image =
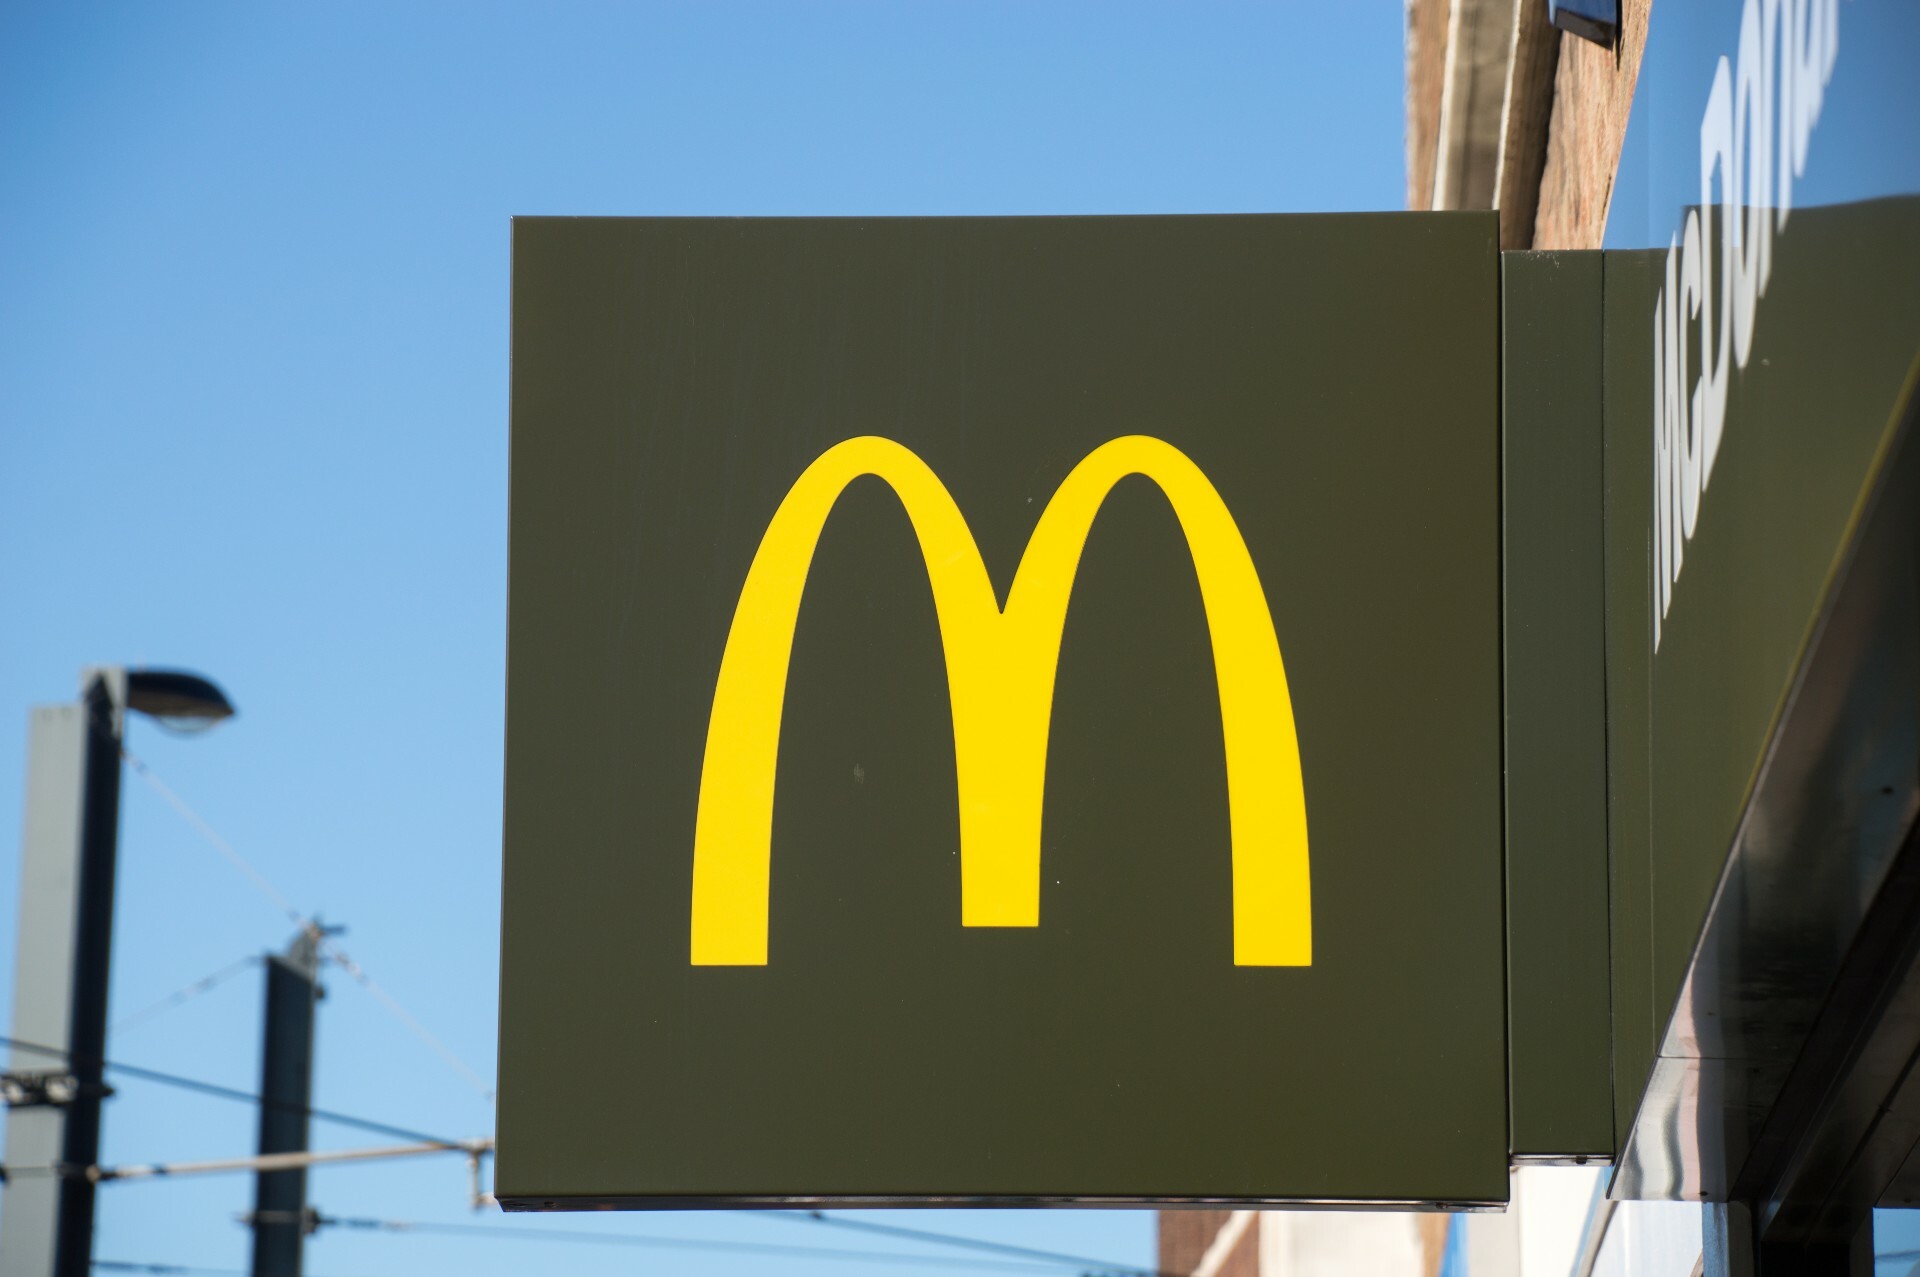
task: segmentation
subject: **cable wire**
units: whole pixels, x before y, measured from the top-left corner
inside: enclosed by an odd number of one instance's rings
[[[167,1277],[250,1277],[249,1270],[176,1264],[94,1259],[90,1262],[95,1271],[163,1275]]]
[[[107,1070],[140,1079],[212,1096],[290,1112],[302,1113],[314,1119],[416,1142],[457,1145],[461,1142],[403,1127],[288,1101],[278,1100],[230,1087],[116,1061],[79,1056],[61,1049],[1,1035],[0,1043],[16,1049],[74,1062],[94,1063]]]
[[[903,1252],[745,1242],[714,1239],[557,1229],[421,1222],[370,1218],[320,1216],[319,1227],[331,1225],[365,1231],[554,1241],[661,1249],[686,1249],[777,1257],[856,1262],[887,1262],[1015,1272],[1053,1272],[1064,1266],[1081,1268],[1082,1260],[1061,1258],[1045,1261],[1016,1262]],[[1139,1268],[1101,1268],[1102,1273],[1140,1273]],[[257,1216],[265,1222],[275,1222],[272,1214],[262,1212]]]
[[[829,1215],[819,1210],[766,1212],[763,1217],[794,1222],[805,1222],[880,1235],[1092,1268],[1103,1274],[1131,1274],[1140,1277],[1163,1277],[1154,1270],[1126,1264],[1119,1264],[1066,1253],[1027,1247],[985,1239]]]
[[[356,962],[331,937],[322,937],[320,944],[322,951],[381,1003],[446,1063],[462,1076],[491,1106],[496,1095],[482,1078],[413,1016]]]
[[[175,991],[167,996],[120,1020],[110,1027],[110,1033],[116,1035],[138,1026],[182,1005],[211,990],[242,971],[260,962],[258,955],[248,955]]]
[[[695,1239],[665,1239],[537,1229],[515,1231],[476,1225],[439,1225],[377,1220],[330,1219],[342,1226],[420,1232],[469,1233],[649,1246],[699,1245],[709,1248],[766,1254],[803,1251],[817,1258],[874,1259],[967,1266],[1033,1269],[1039,1265],[1068,1265],[1103,1275],[1158,1277],[1154,1270],[982,1239],[829,1216],[821,1212],[769,1212],[764,1217],[807,1222],[928,1243],[1007,1255],[1030,1261],[1024,1264],[823,1248],[763,1246],[755,1243],[699,1242]],[[130,767],[210,845],[295,925],[316,935],[322,952],[337,964],[491,1104],[495,1095],[482,1078],[410,1013],[311,918],[303,913],[137,756],[123,746],[120,751]],[[305,1111],[317,1119],[422,1142],[457,1143],[424,1133],[295,1104],[285,1103],[230,1088],[113,1062],[102,1062],[104,1067],[133,1076],[235,1100]],[[207,990],[191,986],[129,1019],[129,1023]],[[1,1037],[0,1042],[61,1057],[67,1053]],[[231,973],[229,969],[198,983],[210,987]],[[207,1270],[168,1268],[138,1270],[180,1272]]]
[[[302,912],[193,808],[172,789],[141,759],[121,744],[120,752],[128,766],[259,892],[300,929],[314,935],[320,951],[333,960],[483,1097],[491,1106],[495,1094],[482,1077],[410,1013],[320,927],[317,921]]]
[[[196,811],[158,777],[146,763],[122,745],[120,751],[127,764],[212,847],[265,896],[290,920],[303,929],[314,924],[302,913]]]

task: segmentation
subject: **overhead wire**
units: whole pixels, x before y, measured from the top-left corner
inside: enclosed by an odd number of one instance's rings
[[[159,1275],[163,1277],[250,1277],[249,1270],[177,1264],[94,1259],[90,1264],[97,1271]]]
[[[314,923],[251,864],[193,808],[153,772],[149,765],[122,745],[119,752],[132,770],[144,781],[211,846],[257,890],[272,902],[279,911],[303,930]]]
[[[322,936],[320,949],[385,1007],[446,1063],[457,1072],[490,1104],[494,1102],[494,1092],[482,1078],[423,1025],[330,937]]]
[[[462,1153],[477,1170],[477,1159],[494,1151],[493,1138],[481,1137],[456,1143],[430,1142],[360,1148],[292,1151],[237,1157],[88,1167],[82,1176],[93,1182],[170,1179],[181,1176],[241,1173],[259,1174],[451,1153]],[[47,1168],[58,1172],[67,1168],[55,1166]]]
[[[1153,1270],[1055,1251],[1028,1247],[986,1239],[830,1215],[820,1210],[764,1212],[763,1218],[810,1223],[866,1233],[1059,1263],[1090,1267],[1102,1273],[1117,1274],[1136,1274],[1142,1277],[1160,1277]]]
[[[95,1064],[110,1072],[212,1096],[290,1112],[302,1113],[313,1119],[417,1142],[456,1145],[462,1142],[401,1126],[265,1096],[231,1087],[112,1060],[80,1056],[58,1048],[0,1035],[0,1043],[13,1048],[75,1063]]]
[[[552,1241],[661,1249],[682,1249],[845,1262],[883,1262],[1011,1272],[1054,1272],[1063,1267],[1082,1268],[1090,1262],[1063,1256],[1044,1261],[1032,1259],[1022,1262],[935,1255],[916,1252],[868,1250],[627,1233],[603,1233],[584,1230],[424,1222],[357,1217],[320,1216],[318,1227],[335,1226],[367,1231]],[[1143,1270],[1127,1266],[1094,1266],[1102,1274],[1140,1274]],[[261,1213],[255,1217],[273,1223],[271,1214]]]
[[[211,990],[247,968],[258,964],[260,960],[257,955],[248,955],[224,967],[185,986],[114,1023],[110,1028],[112,1035],[123,1033],[178,1007]]]
[[[977,1260],[954,1256],[665,1237],[550,1229],[431,1223],[351,1217],[327,1217],[325,1222],[354,1229],[570,1241],[657,1248],[687,1248],[852,1261],[916,1263],[935,1266],[1034,1272],[1073,1268],[1090,1277],[1160,1277],[1152,1269],[969,1236],[848,1219],[815,1211],[762,1213],[760,1217],[826,1225],[937,1245],[1009,1255],[1010,1261]],[[105,1070],[216,1097],[305,1114],[318,1120],[456,1149],[467,1143],[359,1117],[271,1098],[214,1083],[111,1060],[99,1060]],[[70,1061],[78,1057],[64,1050],[1,1035],[0,1045]],[[174,1268],[124,1268],[120,1271],[197,1272],[209,1270]],[[8,1174],[54,1173],[52,1168],[5,1168]]]
[[[483,1097],[491,1105],[495,1094],[482,1077],[428,1029],[338,944],[314,919],[301,911],[227,840],[213,826],[153,771],[150,765],[122,745],[119,750],[129,767],[224,859],[296,926],[314,936],[320,952],[334,961]]]
[[[465,1233],[645,1246],[673,1246],[699,1242],[703,1247],[749,1253],[805,1252],[817,1258],[868,1259],[887,1257],[892,1261],[1012,1269],[1070,1266],[1101,1277],[1159,1277],[1155,1270],[984,1239],[805,1212],[767,1212],[761,1217],[794,1220],[931,1244],[1001,1254],[1027,1262],[1016,1263],[828,1248],[770,1246],[757,1243],[671,1239],[539,1229],[512,1230],[476,1225],[437,1225],[392,1221],[337,1219],[344,1226],[420,1232]],[[480,1075],[419,1021],[309,916],[300,910],[203,817],[158,776],[146,762],[121,745],[121,753],[131,769],[288,920],[315,937],[319,949],[371,995],[491,1104],[495,1094]],[[129,1076],[244,1102],[306,1112],[312,1118],[400,1138],[453,1145],[456,1141],[389,1124],[269,1098],[223,1086],[112,1061],[101,1061],[103,1067]],[[236,968],[227,968],[128,1018],[128,1024],[178,1005],[230,976]],[[0,1042],[63,1057],[65,1052],[0,1036]],[[138,1269],[138,1271],[201,1272],[192,1268]]]

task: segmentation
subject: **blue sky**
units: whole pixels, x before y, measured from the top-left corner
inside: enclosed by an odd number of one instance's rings
[[[69,698],[86,662],[180,664],[217,677],[242,710],[234,724],[190,741],[135,724],[130,748],[301,909],[348,925],[346,949],[476,1073],[492,1080],[495,1042],[507,506],[508,229],[513,214],[1016,214],[1393,209],[1404,195],[1401,3],[1312,4],[922,3],[503,5],[6,4],[0,14],[0,826],[0,1016],[10,1004],[26,708]],[[326,1277],[442,1270],[821,1274],[846,1268],[820,1261],[522,1241],[538,1227],[804,1245],[903,1247],[768,1218],[715,1215],[572,1216],[548,1220],[470,1214],[456,1159],[318,1170],[310,1196],[327,1214],[493,1226],[500,1239],[327,1229],[308,1246],[308,1271]],[[287,921],[138,776],[126,776],[112,1006],[116,1020],[289,935]],[[336,971],[321,1011],[317,1104],[455,1137],[491,1132],[486,1099],[375,1000]],[[113,1185],[104,1189],[96,1254],[114,1260],[244,1268],[249,1181],[229,1177]],[[208,993],[112,1036],[113,1057],[252,1090],[257,1085],[260,975],[250,967]],[[243,1155],[255,1138],[250,1108],[125,1080],[107,1115],[108,1163]],[[1152,1216],[1137,1211],[886,1215],[886,1219],[1138,1263],[1151,1257]],[[317,1144],[349,1148],[378,1138],[319,1125]],[[873,1274],[967,1270],[867,1264]]]

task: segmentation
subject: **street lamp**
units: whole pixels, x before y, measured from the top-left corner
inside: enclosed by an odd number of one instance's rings
[[[145,713],[173,731],[201,731],[234,714],[232,703],[212,681],[186,671],[108,667],[85,668],[78,702],[31,709],[12,1038],[8,1070],[0,1079],[0,1094],[8,1108],[4,1164],[56,1168],[51,1176],[20,1176],[7,1185],[0,1228],[0,1277],[89,1277],[96,1185],[86,1172],[98,1164],[102,1101],[111,1092],[103,1081],[124,720],[127,710]]]
[[[126,707],[152,717],[163,727],[176,731],[195,732],[205,730],[234,715],[236,711],[222,690],[210,680],[187,671],[156,669],[134,669],[126,672]]]

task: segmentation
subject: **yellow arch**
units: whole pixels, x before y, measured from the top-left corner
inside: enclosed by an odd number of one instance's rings
[[[1188,542],[1208,619],[1221,709],[1230,806],[1235,964],[1298,967],[1311,964],[1310,882],[1305,804],[1295,727],[1281,655],[1256,569],[1228,509],[1199,468],[1173,446],[1147,436],[1126,436],[1095,449],[1068,475],[1040,517],[1002,611],[968,525],[944,485],[915,453],[883,437],[854,437],[826,451],[803,472],[777,510],[754,557],[729,630],[711,711],[697,812],[692,899],[691,958],[693,965],[764,965],[767,960],[771,828],[780,725],[794,630],[810,563],[826,519],[846,486],[861,475],[879,476],[894,489],[910,518],[928,569],[945,651],[954,731],[959,803],[963,926],[1038,926],[1043,790],[1057,658],[1072,585],[1092,520],[1114,484],[1133,473],[1155,480],[1170,501]]]

